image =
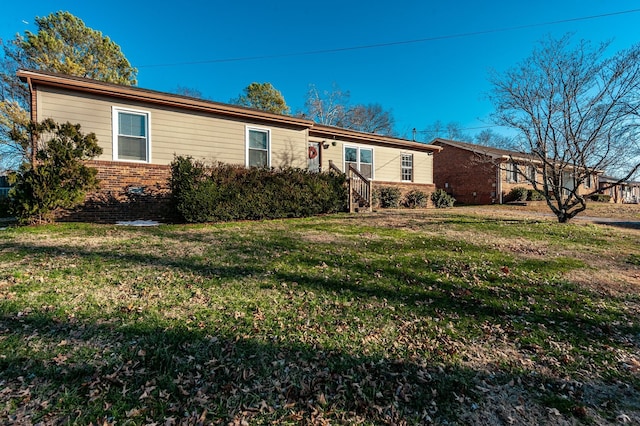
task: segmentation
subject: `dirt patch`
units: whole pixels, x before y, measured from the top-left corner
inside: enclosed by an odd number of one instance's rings
[[[625,204],[589,203],[587,209],[576,216],[573,220],[608,219],[613,222],[617,221],[622,222],[640,222],[640,204]],[[532,217],[546,217],[550,220],[556,220],[555,216],[545,202],[530,202],[525,205],[503,205],[463,206],[455,208],[466,213],[481,214],[497,214],[502,215],[506,214],[525,215],[529,215]]]
[[[619,297],[631,294],[640,294],[640,272],[635,268],[621,269],[619,265],[611,268],[596,268],[590,271],[582,270],[576,270],[565,273],[566,279],[598,293],[612,296]]]

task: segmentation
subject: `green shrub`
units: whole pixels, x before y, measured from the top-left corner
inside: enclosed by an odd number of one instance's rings
[[[400,204],[401,196],[401,192],[399,188],[387,186],[381,186],[374,190],[375,198],[378,204],[382,208],[398,208]]]
[[[541,201],[545,200],[545,198],[542,192],[531,189],[532,190],[528,190],[527,200],[532,201]]]
[[[200,214],[206,215],[210,209],[205,208],[201,208],[200,203],[205,203],[209,200],[216,201],[213,197],[202,195],[197,198],[197,192],[210,191],[211,189],[205,187],[204,182],[206,178],[206,168],[203,162],[193,160],[193,157],[175,157],[171,164],[171,174],[169,183],[174,204],[177,209],[188,222],[198,222],[207,221]]]
[[[439,189],[431,194],[431,198],[433,205],[437,208],[448,208],[453,207],[456,200],[443,189]]]
[[[523,187],[513,187],[507,196],[507,200],[511,202],[522,202],[527,200],[528,194],[528,189]]]
[[[602,202],[606,203],[610,202],[611,198],[611,196],[606,194],[594,194],[590,196],[589,199],[596,202]]]
[[[196,222],[269,219],[293,217],[306,217],[319,214],[346,211],[347,204],[346,180],[344,176],[332,172],[324,173],[314,173],[304,170],[290,168],[282,169],[248,168],[220,163],[208,168],[204,164],[189,157],[176,157],[171,165],[172,173],[170,183],[175,206],[186,222]]]
[[[408,208],[422,208],[426,207],[428,198],[427,199],[427,194],[419,190],[411,190],[404,195],[403,205]]]
[[[0,218],[3,218],[11,216],[10,211],[10,199],[7,197],[4,197],[0,198]]]
[[[33,167],[32,163],[24,163],[12,177],[13,186],[9,193],[11,203],[10,212],[22,223],[46,222],[52,219],[53,212],[58,208],[67,209],[72,208],[83,202],[87,191],[96,187],[98,183],[96,176],[98,170],[86,166],[83,161],[90,159],[102,153],[94,133],[84,135],[80,130],[80,124],[57,124],[51,118],[39,123],[30,124],[30,133],[38,137],[42,134],[50,134],[51,138],[36,154],[37,166]]]

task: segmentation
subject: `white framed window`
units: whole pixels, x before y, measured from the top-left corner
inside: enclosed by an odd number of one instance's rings
[[[116,107],[112,107],[113,161],[129,161],[151,163],[151,158],[150,117],[150,113],[145,111],[134,110]]]
[[[591,174],[587,174],[583,182],[584,188],[589,189],[592,187],[592,176]]]
[[[251,127],[246,127],[246,167],[270,167],[270,162],[271,158],[270,151],[270,130],[266,129]]]
[[[413,181],[413,154],[406,154],[402,153],[401,156],[401,180],[404,181],[409,182]]]
[[[349,146],[344,146],[344,152],[345,166],[344,168],[345,172],[351,163],[363,176],[369,179],[373,179],[373,148],[368,148]]]
[[[513,162],[509,162],[507,168],[507,180],[510,182],[518,182],[518,167],[517,163]]]
[[[535,182],[536,180],[537,175],[536,174],[536,167],[533,165],[528,165],[527,168],[527,175],[529,179],[531,182]]]

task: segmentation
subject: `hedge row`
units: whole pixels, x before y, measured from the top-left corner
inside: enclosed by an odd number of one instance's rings
[[[611,195],[605,194],[594,194],[590,196],[590,200],[597,202],[609,203],[611,200]]]
[[[198,222],[269,219],[313,216],[319,214],[347,211],[347,193],[345,177],[332,172],[324,173],[314,173],[299,169],[280,169],[248,168],[220,163],[211,167],[189,157],[177,156],[172,163],[170,185],[177,209],[186,222]]]
[[[507,196],[507,201],[541,201],[545,200],[544,194],[538,191],[532,189],[528,189],[523,187],[514,187]],[[604,194],[593,194],[589,196],[590,200],[597,202],[610,202],[612,196]]]
[[[407,208],[422,208],[426,207],[429,198],[427,194],[422,191],[414,189],[409,191],[402,197],[400,189],[396,187],[388,186],[382,186],[375,189],[373,193],[374,203],[382,208],[397,208],[401,206]],[[430,194],[433,205],[437,208],[443,208],[452,207],[456,200],[443,190],[438,190]]]
[[[528,189],[524,187],[515,187],[507,194],[506,201],[510,202],[527,201],[542,201],[545,199],[544,195],[540,192],[532,189]]]

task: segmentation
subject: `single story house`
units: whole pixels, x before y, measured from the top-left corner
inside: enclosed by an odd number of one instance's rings
[[[84,78],[32,70],[19,70],[17,76],[29,86],[31,97],[31,119],[38,122],[50,117],[57,122],[79,123],[85,133],[94,132],[104,153],[88,163],[97,169],[101,187],[97,193],[91,195],[85,204],[83,220],[115,220],[131,212],[131,200],[138,202],[148,194],[166,194],[171,162],[175,155],[188,156],[211,163],[218,162],[243,165],[247,167],[293,167],[322,171],[333,168],[370,184],[396,186],[404,190],[419,189],[430,194],[435,188],[433,177],[433,153],[440,151],[440,147],[382,135],[365,133],[318,124],[306,119],[135,87],[113,84]],[[147,210],[138,216],[159,216],[157,205],[152,203]],[[107,203],[124,202],[127,208],[108,212]],[[91,203],[97,204],[92,212]]]
[[[435,138],[430,144],[444,148],[441,152],[437,153],[434,163],[434,181],[437,187],[443,189],[462,204],[501,204],[509,201],[507,196],[512,189],[516,187],[533,188],[524,175],[534,179],[541,172],[534,166],[536,161],[519,152],[439,138]],[[597,186],[597,176],[593,175],[589,181],[581,183],[578,188],[578,193],[583,194],[592,192]],[[567,185],[572,185],[571,173],[566,172],[563,176]]]
[[[635,204],[640,203],[640,182],[634,181],[625,181],[618,183],[619,179],[608,176],[600,176],[599,181],[599,193],[609,195],[611,203],[630,203]]]

